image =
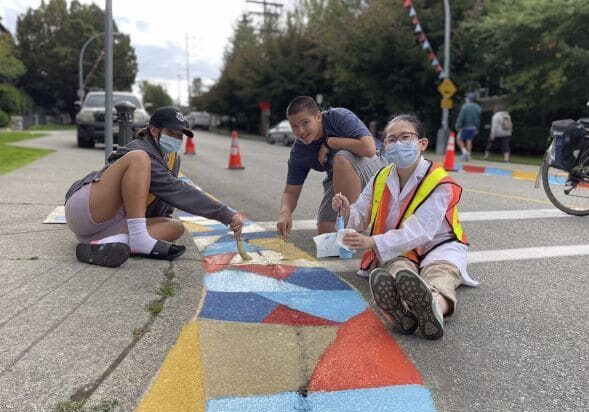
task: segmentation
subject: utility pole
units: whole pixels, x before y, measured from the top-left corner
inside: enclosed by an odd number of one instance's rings
[[[108,158],[113,150],[113,98],[112,94],[113,88],[113,32],[112,9],[112,0],[106,0],[105,7],[105,27],[104,46],[106,58],[105,59],[105,134],[104,138],[105,144],[105,163],[107,163]]]
[[[181,76],[182,67],[180,63],[178,65],[178,106],[181,106],[181,82],[182,74]]]
[[[280,16],[280,12],[283,6],[283,4],[275,2],[271,2],[266,0],[246,0],[247,3],[262,5],[264,11],[249,11],[247,15],[257,15],[262,16],[263,21],[262,26],[259,30],[262,34],[263,33],[269,34],[277,31],[274,24]]]
[[[451,98],[456,93],[456,88],[450,77],[450,49],[451,45],[450,41],[451,27],[451,18],[449,0],[443,0],[445,21],[444,50],[444,66],[440,77],[444,79],[438,87],[438,90],[443,97],[441,104],[442,108],[442,117],[441,126],[438,130],[435,149],[436,153],[441,154],[445,152],[449,136],[449,110],[453,104]]]

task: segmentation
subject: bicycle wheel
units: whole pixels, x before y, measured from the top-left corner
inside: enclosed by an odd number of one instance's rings
[[[568,214],[580,216],[589,215],[589,181],[586,175],[584,179],[576,183],[569,181],[569,173],[551,166],[545,161],[542,165],[542,182],[545,193],[554,206]]]

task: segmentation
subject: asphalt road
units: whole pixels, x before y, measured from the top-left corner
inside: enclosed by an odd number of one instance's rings
[[[438,411],[585,411],[589,405],[588,340],[589,291],[586,280],[589,269],[588,247],[589,219],[556,214],[541,189],[534,189],[532,181],[469,173],[452,173],[464,189],[460,210],[467,219],[462,224],[470,239],[473,261],[469,265],[469,274],[482,283],[479,289],[461,287],[458,292],[458,311],[448,324],[442,341],[430,342],[411,336],[394,336],[423,375],[425,385],[431,390]],[[196,156],[183,156],[182,169],[196,184],[257,222],[272,222],[276,220],[285,179],[289,147],[270,145],[259,139],[239,138],[239,144],[243,170],[227,169],[231,140],[229,136],[197,132]],[[312,172],[304,187],[301,199],[294,214],[295,224],[291,240],[300,248],[314,255],[313,231],[301,223],[297,229],[297,221],[313,219],[322,194],[321,182],[323,175]],[[349,271],[339,273],[369,299],[366,282]],[[548,211],[548,217],[531,218],[530,213],[537,210]],[[475,212],[514,212],[501,214]],[[553,253],[557,246],[566,246]]]

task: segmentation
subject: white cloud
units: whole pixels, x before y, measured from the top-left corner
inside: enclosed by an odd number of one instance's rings
[[[187,99],[186,61],[188,56],[190,78],[200,77],[209,85],[219,76],[224,52],[235,27],[242,14],[248,11],[261,10],[256,5],[242,0],[172,0],[161,2],[142,0],[112,0],[112,8],[113,16],[119,30],[131,36],[131,43],[136,52],[139,69],[137,81],[145,80],[164,85],[171,96],[177,101],[180,92],[180,100],[184,103]],[[17,16],[26,12],[28,8],[37,9],[40,5],[42,0],[0,0],[0,16],[4,25],[14,34]],[[84,4],[97,4],[100,8],[105,9],[105,1],[89,0],[78,0]],[[283,1],[286,5],[292,1]]]

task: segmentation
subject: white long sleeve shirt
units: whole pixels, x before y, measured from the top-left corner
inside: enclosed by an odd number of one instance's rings
[[[451,227],[445,219],[445,215],[452,196],[451,188],[447,184],[439,185],[416,211],[403,223],[399,229],[393,229],[400,217],[400,206],[405,198],[409,196],[418,183],[423,179],[427,172],[430,162],[421,157],[419,164],[401,191],[397,170],[395,166],[386,181],[386,185],[391,194],[389,209],[385,223],[385,233],[373,236],[376,246],[376,253],[380,262],[384,263],[417,247],[421,247],[426,251],[454,236]],[[456,241],[450,241],[436,247],[427,254],[421,263],[421,267],[436,261],[447,261],[453,264],[459,269],[462,279],[462,283],[471,286],[478,286],[479,282],[471,279],[466,270],[467,262],[466,257],[468,246]],[[362,231],[367,229],[370,223],[374,178],[367,184],[357,201],[351,207],[347,227]]]

